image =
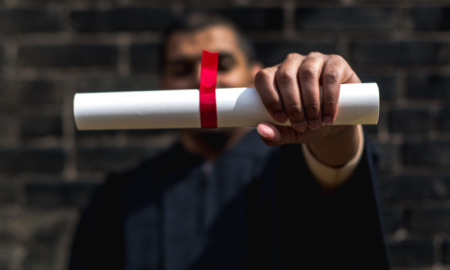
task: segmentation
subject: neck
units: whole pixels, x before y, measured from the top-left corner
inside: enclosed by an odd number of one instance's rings
[[[249,129],[247,128],[235,128],[231,129],[223,129],[209,130],[193,129],[183,130],[181,134],[181,142],[185,149],[190,152],[201,156],[207,160],[213,161],[224,152],[229,149],[233,146],[241,139],[243,135],[247,133]]]

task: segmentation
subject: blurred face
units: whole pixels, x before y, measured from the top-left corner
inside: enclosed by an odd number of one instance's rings
[[[244,54],[238,45],[238,40],[233,30],[226,26],[212,26],[192,32],[176,32],[168,39],[166,60],[161,81],[161,86],[166,89],[199,89],[200,77],[202,50],[207,50],[211,52],[219,52],[219,56],[216,88],[239,87],[252,86],[254,73],[250,67]]]
[[[236,34],[232,29],[226,26],[211,26],[191,32],[176,32],[172,34],[168,41],[166,50],[167,52],[165,64],[162,74],[161,85],[164,89],[198,89],[200,84],[200,77],[202,54],[202,50],[207,50],[211,52],[219,52],[216,88],[245,87],[252,86],[254,77],[260,66],[255,64],[250,66],[243,52],[239,46]],[[194,129],[184,130],[182,133],[183,138],[188,138],[189,142],[194,142],[195,147],[200,147],[207,152],[212,153],[218,153],[224,149],[230,141],[233,141],[242,129],[236,128],[220,128],[216,129]]]

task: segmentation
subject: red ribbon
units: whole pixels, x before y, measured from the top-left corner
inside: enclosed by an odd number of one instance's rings
[[[200,110],[201,128],[217,128],[217,115],[216,96],[215,92],[216,88],[217,73],[218,59],[218,52],[213,53],[203,50],[202,59],[200,79],[200,86],[199,90],[200,96]]]

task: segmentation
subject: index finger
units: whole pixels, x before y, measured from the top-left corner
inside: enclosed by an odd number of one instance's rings
[[[277,121],[282,123],[287,120],[287,116],[284,110],[284,106],[275,81],[275,76],[278,66],[275,66],[263,69],[258,72],[255,77],[255,87],[260,97],[262,102],[268,111],[271,116]]]

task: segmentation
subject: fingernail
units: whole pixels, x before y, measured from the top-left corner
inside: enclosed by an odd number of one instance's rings
[[[287,114],[284,112],[278,112],[274,114],[275,120],[281,123],[284,123],[287,119]]]
[[[330,116],[324,116],[322,124],[322,126],[329,126],[333,124],[332,120]]]
[[[312,120],[308,121],[308,127],[312,130],[316,130],[320,128],[321,126],[321,125],[320,121],[316,120]]]
[[[261,136],[265,138],[267,138],[268,137],[267,130],[264,126],[259,125],[258,127],[257,125],[257,131],[259,134]]]
[[[297,122],[292,124],[292,127],[299,132],[303,132],[305,131],[307,127],[307,123],[304,121],[300,121],[302,122]]]

